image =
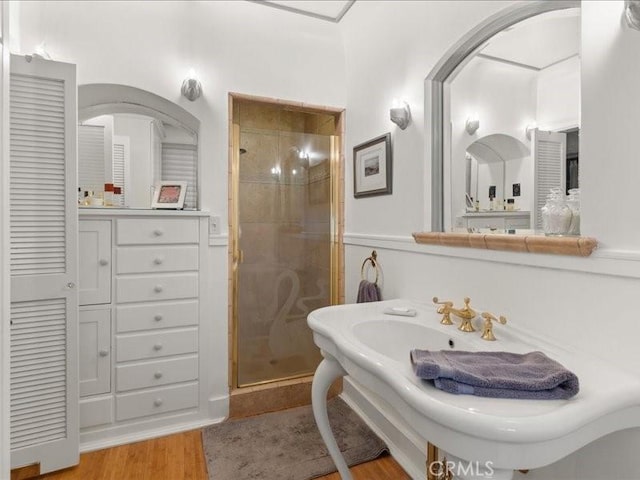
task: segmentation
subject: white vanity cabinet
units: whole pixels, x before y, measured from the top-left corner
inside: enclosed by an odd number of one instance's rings
[[[530,212],[526,211],[503,211],[493,212],[489,211],[487,212],[469,212],[464,214],[459,217],[461,227],[466,228],[501,230],[518,229],[530,229]]]
[[[109,304],[111,300],[111,253],[112,243],[111,220],[81,220],[79,224],[79,243],[78,247],[79,261],[79,305]]]
[[[81,450],[120,443],[159,434],[168,429],[175,431],[201,423],[205,425],[208,412],[202,382],[201,293],[204,289],[208,240],[208,219],[204,213],[97,209],[81,209],[81,231],[87,231],[86,262],[81,261],[80,288],[84,292],[83,279],[88,279],[88,291],[110,292],[110,299],[106,304],[81,306],[81,399],[80,404]],[[98,288],[95,269],[108,264],[109,280],[104,288]],[[109,251],[100,249],[108,242],[100,242],[95,232],[108,233],[99,225],[108,223]]]

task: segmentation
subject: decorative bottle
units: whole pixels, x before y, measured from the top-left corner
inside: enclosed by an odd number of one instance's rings
[[[569,195],[566,202],[571,211],[572,216],[568,232],[569,235],[580,235],[580,191],[578,188],[569,190]]]
[[[547,198],[546,204],[541,208],[541,213],[544,233],[548,236],[559,236],[568,234],[571,224],[572,216],[572,212],[565,200],[564,194],[560,188],[552,188]]]

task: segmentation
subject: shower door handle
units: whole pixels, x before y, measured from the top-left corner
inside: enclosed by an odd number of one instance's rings
[[[243,263],[244,259],[244,255],[242,250],[238,249],[235,251],[237,252],[235,256],[234,261],[236,265]]]

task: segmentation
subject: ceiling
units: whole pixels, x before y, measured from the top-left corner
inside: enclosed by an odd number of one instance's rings
[[[339,22],[356,0],[320,0],[322,1],[311,0],[249,0],[262,5],[276,8],[303,15],[309,16],[328,21],[335,22]]]
[[[483,57],[490,57],[517,64],[537,70],[543,69],[575,55],[579,54],[580,44],[580,9],[568,9],[539,15],[519,23],[493,37],[480,52]]]

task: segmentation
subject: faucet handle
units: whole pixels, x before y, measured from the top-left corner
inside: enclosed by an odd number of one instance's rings
[[[450,316],[450,308],[453,307],[453,302],[449,301],[439,301],[438,297],[434,296],[432,300],[434,304],[442,305],[437,309],[437,313],[444,314],[440,322],[440,323],[444,325],[453,325]]]
[[[481,336],[482,339],[495,342],[496,338],[493,333],[493,325],[492,321],[496,321],[503,325],[507,323],[507,319],[503,316],[497,317],[492,314],[488,312],[482,312],[481,316],[484,320],[483,330]]]

